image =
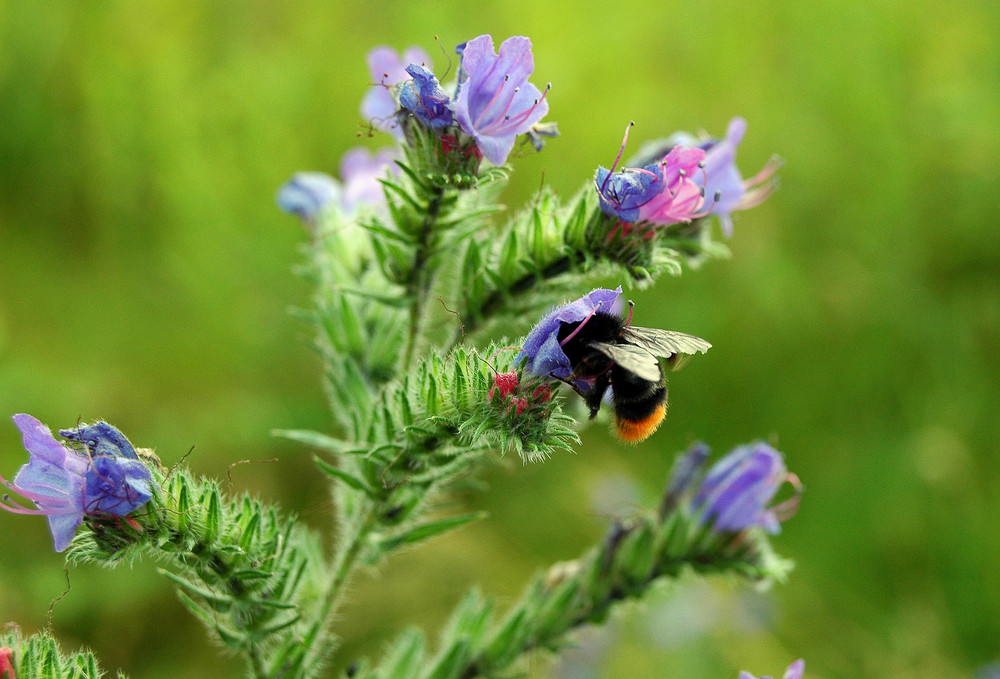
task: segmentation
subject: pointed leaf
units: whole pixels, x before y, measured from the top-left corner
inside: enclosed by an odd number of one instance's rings
[[[425,522],[411,527],[399,533],[381,539],[378,543],[379,548],[387,552],[399,547],[404,544],[411,544],[425,540],[471,522],[485,518],[488,514],[482,511],[463,515]]]

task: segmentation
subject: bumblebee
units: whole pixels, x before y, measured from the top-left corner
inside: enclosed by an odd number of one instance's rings
[[[598,308],[581,321],[561,324],[558,333],[559,344],[574,369],[568,378],[559,378],[581,395],[590,410],[590,419],[594,419],[606,394],[610,394],[615,413],[614,429],[622,441],[636,443],[649,437],[659,426],[666,414],[668,393],[666,377],[658,357],[666,358],[669,368],[676,370],[683,366],[691,355],[708,350],[712,345],[703,339],[684,333],[630,325],[633,304],[629,302],[628,320]]]

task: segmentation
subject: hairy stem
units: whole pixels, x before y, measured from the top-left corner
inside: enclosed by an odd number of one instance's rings
[[[436,185],[431,189],[432,195],[428,203],[427,212],[418,230],[416,247],[413,263],[406,285],[406,293],[410,300],[409,315],[409,328],[403,362],[403,371],[409,370],[420,335],[425,298],[433,282],[433,271],[427,266],[432,249],[432,243],[444,193],[444,188]]]

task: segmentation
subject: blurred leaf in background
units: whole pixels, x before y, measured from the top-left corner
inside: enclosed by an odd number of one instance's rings
[[[6,0],[0,9],[0,413],[31,412],[54,428],[103,417],[172,464],[191,449],[190,466],[295,511],[315,527],[328,524],[328,497],[303,448],[268,435],[271,428],[330,428],[307,328],[286,311],[308,303],[310,289],[291,273],[306,233],[273,205],[275,189],[296,170],[335,171],[342,153],[358,143],[377,149],[357,111],[369,83],[363,56],[374,45],[422,45],[438,65],[447,63],[453,45],[482,33],[532,37],[538,81],[551,81],[550,109],[563,134],[540,153],[517,158],[508,205],[522,205],[543,180],[568,195],[613,160],[624,124],[634,119],[633,141],[701,128],[720,136],[733,114],[750,121],[739,162],[749,174],[776,152],[785,160],[780,191],[764,206],[737,216],[731,258],[632,295],[640,325],[678,328],[708,338],[716,348],[671,379],[671,414],[656,436],[634,449],[619,446],[600,424],[586,429],[580,451],[535,466],[501,465],[487,473],[488,493],[454,500],[492,512],[479,530],[459,532],[402,556],[372,578],[360,578],[341,627],[347,656],[377,653],[404,622],[435,629],[472,582],[504,601],[538,568],[573,554],[603,532],[609,508],[623,513],[656,495],[675,454],[697,436],[720,451],[760,436],[776,441],[807,485],[801,512],[778,539],[781,551],[799,563],[788,583],[760,596],[723,582],[686,588],[622,613],[608,629],[589,632],[564,660],[534,662],[532,677],[733,677],[739,668],[778,671],[796,657],[807,658],[807,677],[964,677],[1000,657],[1000,427],[1000,229],[1000,125],[1000,11],[992,1],[740,2],[617,4],[518,0],[495,6],[453,2],[141,3]],[[67,649],[82,643],[133,677],[239,676],[202,634],[149,563],[130,571],[73,570],[70,593],[53,607],[53,628]],[[36,631],[66,582],[44,526],[4,519],[0,530],[0,617]],[[9,474],[25,461],[13,424],[0,427],[0,468]],[[523,336],[533,319],[504,333]]]

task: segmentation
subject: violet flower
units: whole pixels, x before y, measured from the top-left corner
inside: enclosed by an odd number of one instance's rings
[[[626,168],[615,172],[628,139],[628,127],[619,152],[610,170],[599,165],[595,181],[602,211],[608,216],[627,223],[643,221],[656,225],[666,225],[693,219],[702,215],[698,213],[704,202],[701,187],[693,180],[701,171],[706,153],[700,149],[676,146],[661,160],[641,168]]]
[[[789,517],[797,506],[798,496],[778,507],[767,507],[781,485],[787,480],[797,484],[797,480],[787,472],[781,453],[764,442],[755,443],[738,447],[713,465],[701,483],[692,505],[692,510],[701,516],[702,523],[711,522],[715,530],[725,532],[738,532],[753,526],[759,526],[769,533],[780,533],[780,521]]]
[[[340,205],[345,215],[352,215],[362,206],[375,206],[384,204],[385,196],[382,183],[378,181],[388,174],[399,174],[399,169],[395,162],[398,157],[398,150],[393,147],[384,148],[374,153],[362,146],[347,151],[340,162],[340,174],[343,185],[343,194]]]
[[[341,202],[343,192],[339,182],[325,173],[317,172],[298,172],[279,189],[276,199],[279,206],[284,212],[298,216],[305,224],[313,223],[329,205]]]
[[[93,457],[93,465],[86,475],[85,514],[103,513],[124,516],[145,503],[152,497],[152,476],[150,470],[140,461],[107,456]]]
[[[92,457],[104,455],[128,458],[134,460],[139,459],[134,447],[121,431],[104,421],[98,421],[93,424],[82,424],[70,429],[58,430],[61,437],[84,444]]]
[[[765,201],[773,192],[777,185],[777,180],[774,176],[781,163],[776,159],[772,159],[752,178],[744,180],[736,164],[737,150],[747,130],[747,122],[742,117],[735,117],[730,120],[724,137],[720,139],[693,136],[685,132],[678,132],[671,136],[661,148],[661,153],[666,153],[667,148],[677,145],[699,148],[705,151],[704,171],[693,178],[697,185],[704,188],[704,194],[710,198],[718,195],[718,200],[711,207],[711,214],[718,217],[725,237],[731,238],[733,233],[732,212],[753,208]]]
[[[47,426],[30,415],[18,414],[12,418],[21,431],[24,444],[30,455],[29,462],[22,466],[12,483],[0,476],[0,483],[36,505],[36,509],[27,508],[4,496],[0,503],[0,507],[14,513],[47,516],[56,551],[61,552],[68,547],[85,514],[107,513],[124,516],[152,498],[152,473],[143,463],[118,454],[102,454],[92,457],[79,453],[56,440]],[[113,432],[107,440],[126,440],[120,432],[112,427]]]
[[[367,56],[367,61],[371,78],[375,84],[363,98],[360,109],[363,118],[379,130],[388,132],[401,139],[403,134],[395,119],[397,105],[392,93],[393,86],[409,79],[406,69],[409,64],[417,64],[430,69],[432,65],[429,55],[421,48],[412,45],[404,51],[402,57],[391,47],[382,46],[372,49]]]
[[[623,310],[623,303],[619,298],[622,292],[621,285],[614,290],[606,289],[597,289],[572,302],[557,308],[544,317],[527,336],[521,350],[514,361],[514,365],[519,365],[523,360],[525,369],[537,376],[567,379],[571,376],[573,369],[571,362],[561,348],[558,336],[562,324],[582,321],[593,313],[599,307],[607,313],[620,314]],[[579,382],[578,387],[586,391],[592,385]]]
[[[449,96],[441,87],[437,79],[432,72],[418,65],[412,64],[405,69],[412,76],[412,80],[407,81],[402,84],[399,91],[399,103],[402,108],[411,111],[418,120],[430,129],[439,131],[451,125],[454,121],[454,115],[451,109]]]
[[[494,53],[493,41],[491,35],[481,35],[459,46],[456,51],[461,55],[458,90],[454,102],[455,116],[463,131],[475,138],[482,155],[495,165],[502,165],[510,154],[517,136],[528,132],[549,111],[544,93],[527,81],[534,68],[530,39],[522,36],[510,37],[502,43],[498,53]]]
[[[368,148],[358,147],[346,152],[341,161],[340,172],[342,183],[326,174],[318,172],[298,172],[279,189],[277,196],[278,206],[285,212],[299,216],[307,225],[315,223],[326,209],[334,207],[346,216],[351,216],[362,206],[377,206],[385,203],[385,197],[380,179],[388,173],[397,175],[399,171],[395,163],[398,153],[395,148],[387,147],[373,154]]]
[[[804,659],[799,659],[790,664],[783,675],[783,679],[802,679],[805,665]],[[738,679],[758,679],[758,678],[746,671],[741,671]],[[772,679],[770,676],[760,677],[759,679]]]

